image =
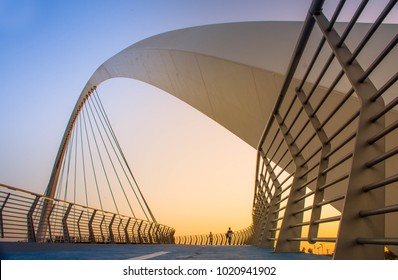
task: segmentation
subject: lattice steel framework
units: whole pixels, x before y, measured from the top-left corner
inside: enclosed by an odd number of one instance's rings
[[[300,36],[278,99],[258,147],[256,179],[253,212],[254,244],[266,247],[275,247],[275,252],[298,252],[303,242],[315,243],[320,242],[335,243],[334,259],[384,259],[384,246],[398,245],[398,237],[385,236],[385,222],[391,223],[397,220],[398,204],[387,205],[385,200],[387,188],[397,188],[398,172],[393,166],[398,147],[394,131],[398,126],[398,121],[395,107],[398,103],[396,83],[398,76],[396,67],[386,67],[397,63],[397,34],[386,43],[384,49],[374,50],[371,46],[371,40],[380,40],[377,33],[385,19],[394,8],[397,1],[389,1],[358,43],[349,40],[359,20],[369,1],[362,1],[347,24],[335,24],[346,3],[340,0],[329,19],[322,9],[324,1],[313,1]],[[361,64],[361,56],[371,56],[372,62],[365,65]],[[318,40],[318,47],[313,49],[308,47],[308,40]],[[372,75],[381,76],[376,85]],[[310,57],[308,66],[303,61],[303,57]],[[328,227],[336,229],[332,233]],[[328,80],[333,81],[325,86]]]

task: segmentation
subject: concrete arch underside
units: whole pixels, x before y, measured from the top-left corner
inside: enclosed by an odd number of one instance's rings
[[[302,22],[244,22],[221,24],[189,28],[165,33],[141,41],[127,48],[109,59],[98,68],[89,80],[84,88],[73,112],[63,139],[57,158],[58,163],[62,158],[63,150],[67,142],[71,130],[82,106],[94,88],[98,86],[104,81],[112,78],[121,77],[136,79],[155,86],[180,99],[203,113],[229,130],[256,149],[280,91],[288,65],[303,24]],[[392,222],[386,222],[386,236],[398,236],[398,227]],[[397,203],[398,191],[390,190],[386,193],[387,201]],[[385,33],[397,34],[397,25],[382,26]],[[359,24],[355,33],[359,37],[366,32],[368,25]],[[348,87],[343,82],[336,89],[336,97]],[[335,203],[334,207],[341,211],[342,204]],[[357,98],[352,97],[348,102],[358,102]],[[393,134],[389,141],[395,146]],[[377,77],[373,77],[373,83],[378,84]],[[305,69],[299,69],[298,73],[304,73]],[[394,113],[393,119],[398,119],[398,115]],[[314,47],[310,38],[309,47]],[[367,65],[365,55],[362,62]],[[309,62],[310,58],[302,57]],[[345,26],[341,24],[336,28]]]

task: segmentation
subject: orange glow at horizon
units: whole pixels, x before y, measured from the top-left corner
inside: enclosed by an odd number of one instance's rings
[[[147,201],[158,222],[176,229],[176,235],[207,234],[211,231],[215,233],[224,232],[230,227],[235,231],[249,227],[252,222],[251,214],[253,199],[256,156],[256,150],[215,122],[181,101],[149,85],[128,79],[114,79],[101,85],[98,90],[124,153]],[[162,127],[156,122],[162,119]]]

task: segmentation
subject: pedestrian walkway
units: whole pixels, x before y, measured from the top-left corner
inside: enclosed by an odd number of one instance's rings
[[[274,253],[272,249],[249,246],[200,246],[178,245],[138,245],[116,244],[89,244],[67,243],[0,243],[0,258],[3,260],[142,260],[146,259],[151,260],[330,260],[331,256],[324,256],[301,253]]]

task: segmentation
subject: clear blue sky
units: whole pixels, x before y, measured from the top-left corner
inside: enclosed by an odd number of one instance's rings
[[[140,40],[167,31],[193,26],[225,22],[271,20],[303,20],[311,1],[237,0],[153,0],[148,1],[126,0],[84,0],[62,1],[28,0],[0,0],[0,102],[1,106],[0,127],[0,182],[33,191],[43,193],[47,185],[54,160],[66,125],[75,103],[86,82],[99,65],[119,51]],[[115,129],[140,184],[160,222],[173,225],[174,221],[162,216],[161,200],[176,191],[176,184],[185,184],[186,196],[192,195],[192,189],[208,197],[205,191],[211,188],[219,188],[231,191],[241,200],[242,211],[247,211],[246,219],[249,226],[254,183],[255,151],[221,127],[179,101],[154,88],[135,81],[115,80],[104,83],[99,90],[104,99]],[[181,144],[165,136],[161,145],[152,138],[163,131],[180,132]],[[191,217],[202,218],[197,205],[190,205],[188,199],[180,204],[180,210],[187,210]],[[184,182],[177,181],[180,173],[195,175],[198,171],[204,175],[193,183],[191,179]],[[220,159],[217,170],[208,170],[207,162]],[[156,170],[156,175],[150,175],[149,170]],[[152,166],[155,160],[159,166]]]

